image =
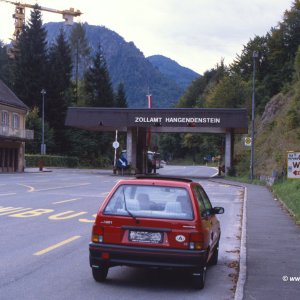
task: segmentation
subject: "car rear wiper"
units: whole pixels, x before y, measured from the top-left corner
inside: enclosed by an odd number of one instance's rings
[[[129,210],[128,210],[127,206],[125,193],[124,188],[124,186],[122,190],[123,194],[124,206],[126,212],[135,220],[136,224],[140,223],[139,222],[139,221],[135,215]]]

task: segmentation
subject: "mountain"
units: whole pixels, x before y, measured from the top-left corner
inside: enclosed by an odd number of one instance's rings
[[[190,86],[191,82],[200,76],[199,74],[188,68],[184,67],[180,65],[175,61],[171,59],[161,55],[155,55],[147,57],[147,60],[160,71],[163,75],[172,80],[176,82],[178,86],[185,90],[186,89]]]
[[[115,32],[103,26],[96,26],[85,23],[83,25],[85,29],[87,38],[92,51],[95,52],[98,48],[100,44],[107,63],[107,64],[112,83],[115,90],[120,82],[123,82],[126,91],[128,106],[134,108],[142,108],[147,107],[146,96],[149,92],[153,95],[153,107],[160,108],[172,107],[184,93],[184,87],[176,82],[181,81],[176,77],[176,81],[167,74],[163,74],[158,67],[154,66],[134,44],[133,42],[127,42],[119,35]],[[65,26],[61,23],[50,22],[45,24],[45,27],[48,32],[48,43],[53,42],[58,34],[61,27],[63,26],[67,36],[71,33],[72,26]],[[188,81],[185,77],[182,81],[186,82]]]

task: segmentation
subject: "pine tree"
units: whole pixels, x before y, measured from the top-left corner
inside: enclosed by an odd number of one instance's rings
[[[113,91],[112,86],[105,59],[102,52],[99,46],[99,50],[96,53],[93,59],[92,64],[88,69],[84,77],[84,87],[86,94],[86,105],[96,107],[114,107],[114,102]]]
[[[6,47],[0,39],[0,79],[4,82],[9,86],[11,86],[12,82],[12,81],[11,66],[10,68],[11,63],[9,57],[7,53],[7,45]]]
[[[15,67],[14,70],[15,76],[14,89],[19,98],[30,107],[36,106],[40,108],[39,111],[41,111],[41,91],[46,85],[47,48],[46,47],[47,44],[46,39],[47,32],[43,27],[41,13],[37,4],[31,12],[31,16],[29,22],[25,27],[18,40],[16,47]]]
[[[94,107],[114,107],[114,98],[113,91],[109,75],[107,68],[105,59],[99,46],[99,48],[94,57],[91,65],[88,69],[84,75],[84,88],[86,100],[86,105]],[[111,149],[106,146],[113,141],[113,137],[108,133],[95,133],[91,132],[85,134],[85,138],[87,138],[89,142],[89,159],[93,165],[96,165],[104,159],[108,161],[112,153]]]
[[[69,40],[72,51],[73,64],[74,68],[73,73],[74,77],[76,77],[76,68],[78,68],[78,78],[82,78],[83,71],[87,65],[90,59],[90,49],[87,38],[86,37],[86,32],[84,27],[83,24],[79,23],[74,23]]]
[[[83,77],[84,70],[87,66],[90,59],[90,48],[86,36],[86,32],[84,26],[80,23],[74,23],[69,40],[70,40],[71,49],[72,53],[73,65],[73,77],[75,80],[75,92],[76,102],[78,105],[79,89],[79,80]]]
[[[49,48],[49,61],[48,72],[47,72],[49,80],[47,86],[47,94],[45,102],[45,117],[48,121],[55,134],[55,149],[52,150],[57,153],[63,153],[66,147],[64,147],[66,139],[65,132],[65,127],[64,125],[67,108],[71,102],[71,91],[70,93],[71,85],[72,67],[71,50],[62,28],[54,44]]]
[[[122,83],[121,82],[118,86],[118,88],[115,100],[115,106],[117,107],[124,108],[128,107],[127,100],[125,92],[124,84]]]
[[[50,46],[49,53],[49,59],[48,72],[47,72],[49,80],[47,86],[47,97],[46,108],[47,114],[46,118],[54,129],[62,129],[64,126],[64,121],[66,113],[67,108],[71,101],[70,96],[69,90],[71,86],[71,79],[72,67],[71,52],[70,47],[65,37],[63,29],[61,29],[59,34],[54,44]]]

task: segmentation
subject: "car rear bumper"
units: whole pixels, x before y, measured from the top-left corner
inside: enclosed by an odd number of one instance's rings
[[[107,266],[108,267],[120,265],[135,266],[150,267],[173,268],[180,268],[193,269],[206,266],[207,260],[207,250],[184,250],[166,249],[150,247],[125,246],[110,244],[102,244],[90,243],[89,247],[90,253],[90,266],[95,268],[103,266]]]

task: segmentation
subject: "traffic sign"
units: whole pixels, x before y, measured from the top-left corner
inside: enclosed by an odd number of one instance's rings
[[[292,152],[292,151],[287,153],[287,168],[288,172],[287,173],[287,177],[291,179],[300,179],[300,152]]]
[[[121,169],[126,169],[128,166],[128,162],[125,157],[120,157],[117,162],[117,167]]]
[[[245,137],[244,140],[244,145],[248,147],[250,147],[252,144],[252,138],[250,137]]]
[[[118,141],[114,141],[112,145],[114,149],[117,149],[119,146],[119,142]]]

